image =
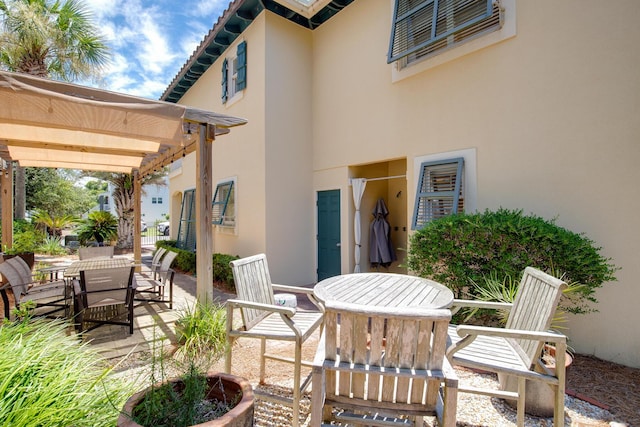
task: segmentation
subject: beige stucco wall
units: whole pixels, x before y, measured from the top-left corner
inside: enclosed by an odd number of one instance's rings
[[[548,218],[575,232],[586,233],[620,268],[617,283],[607,283],[598,293],[598,313],[572,318],[567,332],[576,351],[640,368],[640,331],[632,326],[640,321],[637,305],[640,300],[638,249],[640,233],[636,218],[640,209],[637,186],[640,181],[639,155],[640,53],[636,46],[640,38],[640,2],[618,1],[615,8],[602,1],[529,0],[517,2],[517,31],[515,37],[392,83],[392,65],[385,64],[392,8],[390,0],[356,1],[313,32],[313,147],[314,189],[326,189],[328,182],[343,190],[343,202],[350,188],[345,177],[345,167],[407,157],[407,224],[411,216],[416,183],[412,165],[414,157],[469,148],[477,149],[477,209],[516,208]],[[343,260],[349,259],[352,246],[343,245]],[[343,213],[343,225],[349,222],[353,213]],[[349,239],[348,230],[342,229],[343,239]]]

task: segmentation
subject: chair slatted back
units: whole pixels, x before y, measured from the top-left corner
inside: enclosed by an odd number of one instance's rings
[[[27,293],[28,287],[32,280],[31,270],[26,262],[21,258],[16,256],[16,257],[8,259],[1,263],[0,264],[0,273],[11,285],[17,303],[19,304],[21,297]]]
[[[131,297],[133,276],[135,267],[131,266],[123,267],[100,269],[84,270],[80,271],[80,285],[82,297],[84,301],[84,307],[88,308],[119,304],[127,304]]]
[[[162,247],[161,247],[159,248],[158,248],[154,255],[152,259],[152,266],[155,265],[159,265],[161,260],[163,256],[167,251],[168,250]]]
[[[260,254],[229,262],[232,268],[236,290],[238,298],[242,300],[273,305],[275,302],[266,256],[265,254]],[[243,308],[241,311],[242,317],[246,330],[250,329],[269,313],[261,310]]]
[[[561,280],[532,267],[526,267],[512,308],[505,327],[529,331],[549,331],[552,322],[563,291],[568,286]],[[528,366],[532,366],[542,350],[543,342],[520,339],[516,339],[514,348],[523,350],[520,355]]]
[[[444,377],[442,370],[446,347],[447,329],[451,316],[450,310],[432,310],[413,307],[398,309],[370,307],[361,310],[327,303],[325,314],[325,348],[326,390],[325,402],[346,402],[371,409],[388,409],[392,411],[421,411],[435,408],[440,382]]]
[[[176,257],[177,257],[178,253],[167,249],[166,253],[162,259],[158,273],[159,273],[160,281],[166,285],[170,277],[170,273],[171,266]]]
[[[83,247],[79,248],[78,253],[79,259],[81,260],[100,257],[107,257],[112,258],[114,255],[114,246],[98,246],[96,247]]]

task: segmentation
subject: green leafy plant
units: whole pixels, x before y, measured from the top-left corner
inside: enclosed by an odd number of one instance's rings
[[[28,308],[22,307],[26,312],[21,321],[8,322],[0,325],[0,402],[0,418],[2,425],[27,427],[48,426],[114,426],[119,413],[119,409],[133,389],[132,384],[121,378],[112,376],[102,357],[68,333],[68,323],[41,319],[30,319]]]
[[[584,235],[572,232],[549,221],[533,215],[523,215],[522,211],[501,209],[482,213],[453,215],[432,221],[411,237],[407,261],[408,267],[421,277],[431,278],[448,286],[459,296],[465,290],[474,296],[478,294],[478,288],[470,286],[472,282],[485,286],[484,277],[488,277],[494,272],[499,272],[501,276],[518,277],[527,265],[546,271],[553,269],[564,272],[565,280],[582,285],[576,290],[571,305],[564,308],[573,313],[583,313],[595,310],[589,305],[596,302],[595,292],[604,282],[614,281],[616,268],[611,261],[600,254],[601,248]]]
[[[53,237],[49,236],[38,246],[38,252],[43,253],[49,255],[61,255],[66,254],[66,249],[62,246],[60,237]]]
[[[86,244],[87,241],[94,239],[100,244],[106,240],[108,241],[117,237],[117,230],[118,224],[117,219],[114,215],[107,211],[94,211],[89,214],[87,218],[79,221],[79,225],[76,231],[81,244]]]
[[[176,332],[178,336],[178,342],[180,346],[178,350],[185,358],[196,359],[204,357],[208,363],[213,362],[219,358],[224,350],[226,343],[226,310],[224,306],[218,303],[207,300],[203,301],[198,300],[192,307],[188,305],[182,308],[176,321]]]

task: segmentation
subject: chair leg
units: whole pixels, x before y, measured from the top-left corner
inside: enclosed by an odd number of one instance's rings
[[[311,412],[310,427],[320,427],[322,421],[324,401],[325,384],[324,377],[322,368],[314,367],[312,375],[312,391]]]
[[[516,423],[518,427],[524,427],[525,410],[526,392],[526,379],[523,377],[518,377],[518,389],[517,412],[517,423]]]
[[[299,423],[299,413],[301,394],[300,386],[301,382],[301,348],[302,344],[301,340],[298,336],[295,343],[294,379],[293,388],[293,416],[292,427],[298,427]]]
[[[554,427],[564,427],[564,400],[565,396],[564,389],[559,386],[554,387],[555,395],[554,420]]]
[[[260,384],[265,384],[265,368],[266,362],[265,358],[266,348],[266,339],[262,337],[261,341],[260,360]]]

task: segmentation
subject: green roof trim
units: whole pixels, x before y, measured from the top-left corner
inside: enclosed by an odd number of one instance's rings
[[[306,28],[313,30],[321,25],[355,0],[333,0],[312,17],[307,18],[272,0],[234,0],[227,8],[193,54],[174,78],[160,98],[160,100],[177,103],[186,92],[199,78],[226,50],[233,42],[253,21],[263,10],[267,10]]]

